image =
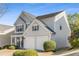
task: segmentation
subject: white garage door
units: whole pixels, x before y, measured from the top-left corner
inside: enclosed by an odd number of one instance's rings
[[[49,36],[41,36],[37,37],[27,37],[24,41],[24,48],[27,49],[32,49],[43,50],[43,44],[44,42],[49,40],[48,37]]]
[[[35,41],[34,37],[27,37],[24,41],[24,48],[27,49],[35,49]]]
[[[45,41],[48,41],[48,36],[39,36],[38,38],[37,36],[36,43],[36,49],[39,50],[43,50],[43,45]]]

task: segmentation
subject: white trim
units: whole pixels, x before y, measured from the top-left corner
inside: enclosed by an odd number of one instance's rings
[[[11,46],[12,44],[12,36],[11,38]]]
[[[22,40],[20,36],[20,49],[22,46],[21,47],[21,42]]]
[[[27,25],[23,24],[20,24],[16,25],[15,26],[15,33],[23,33],[25,31],[25,26]],[[22,26],[23,25],[24,27],[23,29],[24,31],[17,32],[16,30],[16,26]]]
[[[16,44],[16,37],[15,39],[15,46]]]

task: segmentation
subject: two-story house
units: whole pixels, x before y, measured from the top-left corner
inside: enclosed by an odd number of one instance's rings
[[[71,35],[71,31],[69,25],[66,14],[65,15],[65,11],[61,11],[57,12],[49,14],[38,16],[37,17],[31,14],[24,12],[22,12],[16,21],[14,25],[15,26],[15,30],[13,34],[11,36],[11,44],[17,45],[19,49],[20,48],[27,49],[32,49],[43,50],[43,45],[45,41],[51,40],[55,40],[57,45],[57,48],[61,48],[70,47],[70,45],[68,41],[68,37]]]

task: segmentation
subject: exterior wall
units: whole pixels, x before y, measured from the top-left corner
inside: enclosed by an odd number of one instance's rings
[[[53,30],[54,28],[54,20],[55,18],[54,17],[50,17],[50,18],[41,19],[41,21],[42,21]]]
[[[34,23],[30,25],[30,27],[26,30],[27,32],[26,31],[24,35],[27,36],[46,36],[50,35],[50,31],[49,33],[46,29],[42,28],[44,27],[40,25],[35,21]],[[39,30],[37,31],[32,31],[32,26],[36,26],[37,24],[39,26]]]
[[[33,20],[34,18],[34,16],[28,14],[21,13],[21,15],[19,17],[16,21],[14,25],[15,25],[15,27],[19,25],[24,25],[24,31],[28,25],[29,26]],[[15,33],[18,33],[15,31]],[[22,17],[20,18],[20,17]],[[23,18],[21,19],[21,18]],[[16,28],[15,29],[16,29]]]
[[[10,45],[11,41],[11,34],[14,32],[10,32],[12,33],[9,33],[5,35],[0,35],[0,47],[4,46],[5,45]]]
[[[15,26],[17,25],[24,24],[24,23],[20,18],[16,21]]]
[[[41,22],[37,20],[34,20],[27,29],[24,34],[24,39],[25,37],[24,42],[24,49],[32,49],[43,50],[43,46],[44,42],[50,40],[51,39],[51,35],[50,31],[46,30],[48,28],[45,28]],[[33,27],[31,26],[39,26],[39,30],[35,31],[32,31],[32,29]]]
[[[64,16],[63,14],[63,16],[59,18],[59,19],[55,21],[54,26],[54,32],[55,30],[56,34],[51,36],[53,37],[51,38],[55,39],[55,40],[57,44],[57,48],[61,48],[70,47],[70,45],[68,41],[68,39],[70,31],[68,30],[71,29],[67,26],[70,26],[66,24],[68,23],[65,21],[67,21]],[[60,31],[60,27],[61,25],[62,29]]]

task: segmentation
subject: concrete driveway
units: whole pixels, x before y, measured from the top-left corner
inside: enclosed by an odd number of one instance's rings
[[[75,52],[77,53],[73,53],[65,56],[79,56],[79,52]]]
[[[2,49],[4,50],[0,50],[0,56],[12,56],[12,55],[15,50],[14,50]]]
[[[65,56],[79,56],[79,49],[73,49],[75,50],[68,51],[64,53],[58,55]]]

